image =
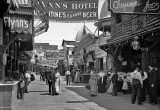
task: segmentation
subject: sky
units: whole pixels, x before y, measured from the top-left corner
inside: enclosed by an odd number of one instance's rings
[[[43,33],[40,35],[35,37],[34,39],[35,43],[49,43],[51,45],[58,45],[58,48],[61,49],[62,47],[61,48],[62,41],[63,39],[68,40],[75,40],[76,35],[79,29],[83,27],[84,23],[58,23],[50,22],[49,24],[49,28],[47,32]],[[87,26],[94,34],[94,32],[96,29],[95,25],[94,27],[94,22],[90,23],[85,23],[86,28]]]
[[[47,32],[43,33],[40,35],[35,37],[34,40],[35,43],[49,43],[51,45],[58,45],[58,48],[61,49],[62,49],[61,44],[63,39],[68,40],[74,40],[79,29],[83,27],[84,23],[64,23],[50,22],[49,24],[49,28]],[[94,33],[96,29],[96,25],[95,27],[94,24],[96,22],[88,22],[90,23],[85,23],[85,26],[90,30],[91,30],[92,33]],[[100,13],[100,10],[105,0],[99,0],[99,4],[98,13]],[[35,24],[39,22],[37,21],[35,21]]]

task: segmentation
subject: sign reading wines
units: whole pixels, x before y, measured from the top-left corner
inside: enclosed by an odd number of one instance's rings
[[[143,14],[160,14],[160,0],[110,0],[110,8],[113,12],[114,13],[128,13]]]
[[[34,0],[34,4],[38,4],[40,5],[39,1],[40,2],[42,2],[40,3],[44,5],[43,6],[46,10],[47,12],[48,10],[49,18],[50,20],[55,21],[67,21],[65,22],[70,21],[70,22],[75,21],[90,21],[97,20],[98,18],[98,0]]]

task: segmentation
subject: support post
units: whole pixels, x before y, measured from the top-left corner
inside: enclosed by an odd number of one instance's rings
[[[5,46],[0,46],[0,52],[1,50],[0,55],[0,83],[3,83],[5,80],[5,65],[3,63],[3,59],[4,61],[3,57]]]

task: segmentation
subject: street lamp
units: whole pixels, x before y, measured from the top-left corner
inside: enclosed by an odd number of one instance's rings
[[[139,50],[140,48],[140,42],[137,40],[139,39],[137,35],[136,37],[135,35],[134,40],[131,45],[132,45],[133,49],[135,50]]]

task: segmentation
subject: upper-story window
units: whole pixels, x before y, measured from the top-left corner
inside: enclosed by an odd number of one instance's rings
[[[122,21],[122,14],[116,14],[116,20],[117,24],[121,23]]]
[[[72,55],[74,55],[74,51],[72,51]]]

